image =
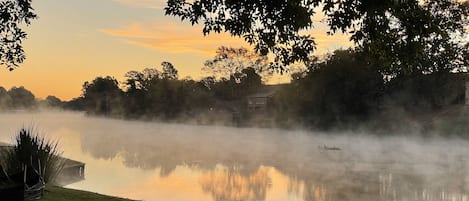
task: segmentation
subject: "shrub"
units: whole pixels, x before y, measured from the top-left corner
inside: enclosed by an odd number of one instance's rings
[[[58,149],[58,143],[56,142],[50,141],[41,136],[31,128],[21,128],[15,138],[15,143],[12,149],[8,149],[4,151],[3,156],[4,168],[5,166],[7,172],[14,173],[22,171],[26,168],[26,184],[32,184],[37,183],[39,178],[42,178],[45,183],[52,183],[63,167],[64,161],[60,156],[61,154]]]

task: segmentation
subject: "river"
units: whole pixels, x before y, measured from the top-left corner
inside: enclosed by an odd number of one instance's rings
[[[441,201],[469,201],[469,142],[463,140],[434,138],[424,139],[406,133],[391,137],[379,137],[367,134],[327,133],[314,133],[300,130],[290,131],[275,129],[247,128],[237,128],[218,126],[205,126],[119,120],[86,116],[82,113],[62,112],[13,112],[0,114],[0,141],[11,143],[16,131],[25,126],[33,126],[40,133],[52,140],[58,140],[63,156],[86,163],[85,180],[65,186],[70,188],[147,201],[241,201],[361,201],[365,200],[384,201]]]

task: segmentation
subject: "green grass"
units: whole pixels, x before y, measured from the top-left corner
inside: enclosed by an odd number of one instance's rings
[[[62,188],[61,187],[47,186],[46,191],[44,195],[39,201],[133,201],[133,200],[115,197],[107,196],[95,193],[77,190]]]

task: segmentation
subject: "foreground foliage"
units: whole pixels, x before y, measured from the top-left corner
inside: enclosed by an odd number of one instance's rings
[[[434,72],[444,70],[459,69],[468,63],[468,42],[463,39],[468,36],[467,27],[469,20],[469,1],[445,0],[382,0],[378,1],[360,0],[337,1],[333,0],[289,0],[281,1],[261,0],[241,1],[219,0],[168,0],[166,8],[166,14],[176,16],[193,24],[202,24],[204,36],[211,33],[229,32],[232,36],[243,37],[258,53],[265,55],[272,52],[275,56],[275,61],[284,64],[290,64],[297,61],[309,61],[316,47],[314,36],[308,34],[308,29],[313,29],[315,24],[325,22],[329,27],[330,35],[337,32],[350,33],[350,40],[356,43],[357,49],[367,52],[369,61],[380,65],[380,72],[388,75],[409,74],[416,72]],[[325,18],[319,22],[314,21],[315,17],[322,14]]]
[[[16,68],[21,63],[25,60],[26,56],[22,45],[23,40],[26,39],[27,35],[23,30],[24,25],[29,25],[33,19],[37,18],[37,15],[33,12],[34,10],[31,6],[32,0],[4,0],[0,2],[0,64],[6,66],[10,71]]]
[[[19,131],[15,139],[15,143],[12,149],[6,150],[2,153],[3,161],[3,166],[6,170],[7,173],[13,173],[26,171],[26,184],[32,186],[40,180],[46,183],[52,183],[60,172],[63,166],[63,159],[61,159],[59,151],[57,147],[59,145],[55,142],[47,141],[31,128],[27,129],[22,127]],[[14,181],[17,182],[23,183],[23,181]]]

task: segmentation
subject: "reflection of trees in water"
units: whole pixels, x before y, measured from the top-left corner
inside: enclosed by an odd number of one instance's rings
[[[289,177],[287,185],[287,190],[288,194],[296,195],[300,195],[302,192],[303,188],[302,188],[304,184],[303,180],[300,179],[296,177]]]
[[[364,155],[370,157],[359,160],[353,151],[330,152],[320,153],[309,139],[300,139],[301,143],[294,138],[279,136],[267,137],[253,133],[248,135],[230,132],[243,132],[243,129],[223,130],[227,135],[218,135],[203,127],[190,127],[164,128],[164,132],[156,134],[151,133],[135,134],[136,138],[129,138],[129,133],[125,125],[114,125],[100,129],[95,129],[90,133],[81,136],[83,151],[88,153],[97,158],[111,159],[117,156],[122,157],[126,166],[150,170],[160,168],[162,176],[171,174],[177,167],[182,165],[196,168],[203,171],[215,171],[205,175],[205,185],[204,189],[216,198],[224,195],[215,188],[209,190],[209,183],[232,182],[227,184],[233,185],[240,182],[253,182],[249,178],[258,174],[260,166],[273,167],[290,178],[287,188],[289,193],[303,196],[303,200],[314,201],[357,201],[362,200],[385,201],[398,201],[413,200],[417,201],[446,200],[462,201],[468,197],[469,188],[467,184],[468,179],[466,158],[459,159],[464,162],[457,163],[458,159],[452,154],[442,158],[446,160],[430,158],[428,165],[418,159],[418,154],[405,157],[394,158],[389,155],[389,160],[375,161],[383,156],[379,150],[394,153],[393,144],[388,145],[388,149],[378,149],[370,154]],[[253,183],[240,189],[232,185],[230,192],[245,191],[252,190],[252,197],[246,198],[265,198],[266,188],[261,187],[255,188]],[[222,164],[226,167],[235,167],[242,164],[243,169],[234,169],[222,174],[216,170],[217,164]],[[399,164],[391,159],[402,159],[405,163]],[[225,191],[225,198],[229,198],[230,193]],[[417,164],[419,168],[407,168]],[[296,144],[306,145],[292,148]],[[179,134],[172,133],[182,129]],[[441,167],[435,162],[442,163]],[[439,170],[432,172],[428,169]],[[419,173],[426,170],[426,174]],[[191,132],[184,130],[190,128]],[[109,132],[103,134],[103,130]],[[438,148],[435,152],[440,153]]]
[[[307,201],[325,201],[326,199],[326,194],[327,192],[324,186],[322,185],[312,185],[305,189],[304,195],[304,199]]]
[[[372,173],[367,172],[341,171],[323,169],[320,171],[312,171],[304,177],[303,196],[304,200],[309,201],[356,201],[369,200],[378,201],[379,196],[376,189],[378,188],[372,181],[375,175]]]
[[[254,173],[246,174],[242,173],[239,168],[235,167],[230,168],[224,168],[221,170],[208,172],[202,175],[199,180],[200,183],[204,192],[210,193],[215,201],[258,201],[265,200],[267,191],[271,186],[271,181],[269,177],[269,168],[261,167]]]
[[[365,171],[346,171],[331,177],[331,172],[315,172],[304,178],[303,186],[297,186],[303,189],[303,197],[305,201],[360,201],[364,200],[383,201],[405,201],[409,200],[418,201],[467,201],[469,197],[467,193],[469,189],[461,189],[460,182],[465,180],[456,178],[450,179],[445,177],[446,173],[436,177],[428,177],[428,175],[403,173],[385,173]],[[460,176],[466,177],[465,174]]]
[[[469,190],[467,186],[461,186],[462,182],[464,182],[466,175],[464,174],[458,175],[463,178],[453,177],[447,177],[451,172],[444,172],[446,174],[427,177],[407,174],[398,174],[388,173],[379,175],[379,193],[381,200],[385,201],[392,200],[398,200],[433,201],[467,201],[469,197],[468,190]]]
[[[253,178],[263,178],[268,176],[259,173],[261,164],[273,167],[289,177],[288,192],[296,195],[303,194],[303,199],[309,201],[359,201],[363,200],[386,201],[403,201],[407,200],[422,201],[450,201],[463,201],[468,198],[469,187],[466,183],[467,177],[465,162],[458,164],[453,163],[444,168],[449,168],[436,176],[424,175],[419,175],[419,170],[410,170],[406,173],[380,173],[382,169],[371,166],[367,171],[353,170],[353,166],[339,160],[332,161],[327,158],[311,157],[323,163],[317,164],[305,162],[299,167],[295,166],[295,161],[289,161],[288,153],[276,153],[277,158],[268,157],[269,152],[263,153],[255,153],[256,157],[251,156],[239,148],[237,150],[218,145],[210,146],[197,143],[183,143],[173,138],[168,138],[163,141],[154,141],[147,139],[138,139],[114,138],[105,135],[98,138],[82,138],[82,149],[97,158],[110,159],[120,155],[124,160],[124,164],[128,167],[135,167],[149,170],[159,168],[161,176],[166,176],[172,173],[177,167],[182,165],[204,170],[215,170],[218,163],[228,167],[236,167],[236,164],[243,164],[243,169],[229,169],[222,173],[216,171],[206,174],[201,182],[205,191],[211,193],[215,200],[234,200],[238,198],[246,200],[264,200],[267,188],[261,181]]]
[[[240,163],[244,166],[243,171],[256,171],[262,163],[270,163],[265,160],[272,160],[272,153],[268,152],[256,153],[250,152],[237,144],[229,144],[232,142],[227,141],[220,143],[213,143],[213,138],[209,138],[202,136],[199,138],[180,136],[168,134],[163,134],[143,136],[136,138],[129,138],[127,133],[118,132],[118,127],[111,131],[112,135],[99,133],[89,133],[81,136],[82,146],[82,150],[87,153],[98,159],[112,159],[116,157],[121,157],[125,166],[132,168],[138,168],[146,170],[152,170],[160,168],[162,176],[168,175],[175,170],[177,166],[183,165],[196,166],[200,169],[211,170],[215,168],[217,164],[222,164],[228,166],[233,166]]]

